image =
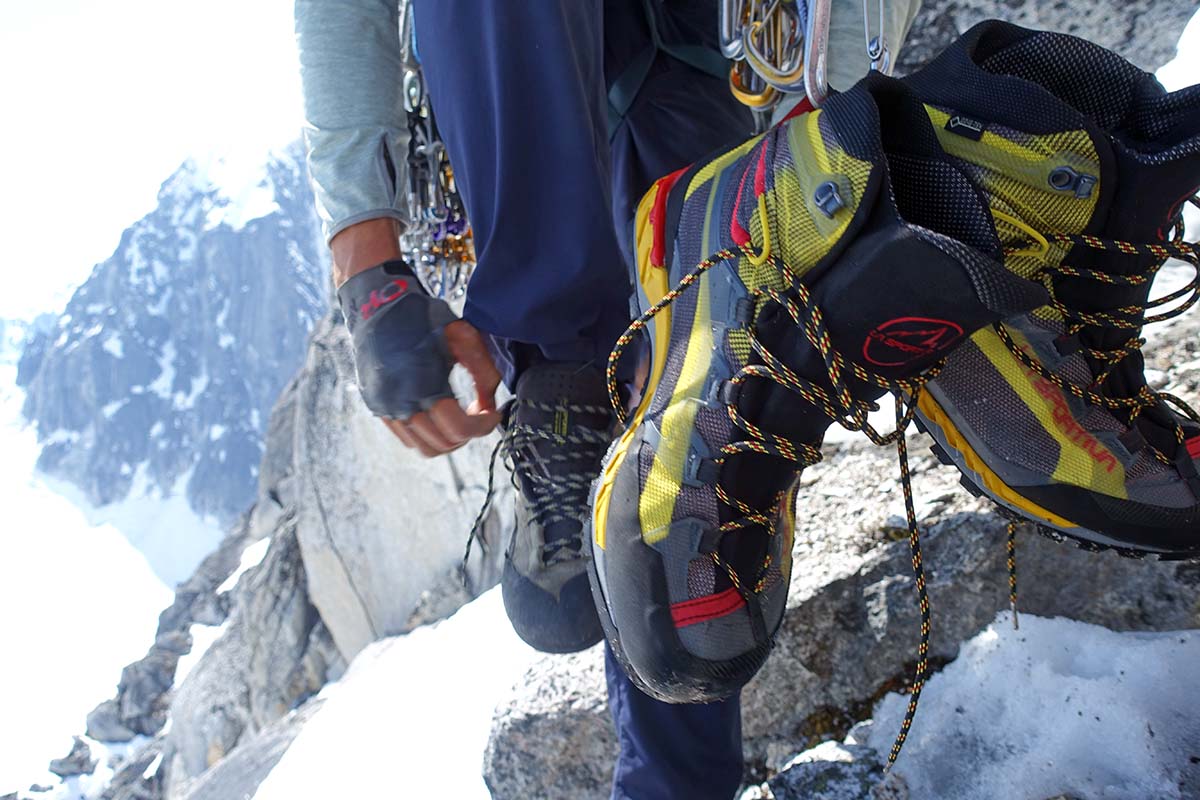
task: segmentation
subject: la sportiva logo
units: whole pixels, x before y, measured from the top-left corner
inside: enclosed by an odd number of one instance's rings
[[[920,317],[904,317],[885,322],[869,333],[863,346],[863,356],[866,361],[876,366],[891,367],[902,366],[931,357],[953,346],[963,336],[963,329],[952,321]]]
[[[400,278],[392,281],[380,289],[372,291],[366,303],[361,306],[361,316],[364,321],[368,319],[382,307],[398,299],[408,291],[409,285],[407,280]]]

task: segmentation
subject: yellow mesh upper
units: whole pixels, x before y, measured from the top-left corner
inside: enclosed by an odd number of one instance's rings
[[[790,120],[787,140],[793,158],[794,168],[776,171],[774,191],[768,194],[768,204],[778,256],[799,275],[810,269],[826,255],[844,234],[860,203],[873,165],[849,155],[821,122],[822,112],[818,111]],[[831,180],[839,184],[848,206],[830,219],[816,206],[814,196],[819,185]],[[779,272],[766,267],[772,274],[768,276],[747,268],[743,258],[742,275],[748,286],[765,285],[782,286]],[[750,229],[754,242],[761,242],[761,226],[756,215]]]
[[[936,107],[925,106],[945,151],[965,162],[975,183],[983,189],[991,209],[1016,218],[1035,232],[1081,234],[1093,218],[1102,187],[1099,155],[1091,138],[1084,129],[1036,136],[996,126],[983,132],[979,142],[944,129],[950,115]],[[987,328],[974,333],[972,339],[1060,447],[1059,460],[1053,478],[1060,482],[1084,487],[1118,498],[1126,498],[1125,471],[1118,459],[1073,419],[1062,390],[1027,369],[1007,348],[994,330]],[[1016,273],[1033,279],[1041,269],[1061,265],[1071,245],[1051,243],[1049,251],[1040,255],[1008,255],[1004,263]],[[1050,173],[1063,166],[1098,179],[1088,197],[1080,198],[1072,191],[1055,190],[1050,184]],[[1000,240],[1008,250],[1028,248],[1031,236],[1021,227],[994,215]],[[1031,312],[1037,318],[1062,321],[1061,314],[1047,306]],[[1018,344],[1026,348],[1029,344],[1015,331],[1010,331]]]
[[[1094,214],[1101,189],[1098,182],[1087,198],[1077,198],[1073,192],[1053,190],[1048,181],[1052,171],[1065,166],[1100,179],[1099,156],[1089,135],[1082,130],[1042,135],[1033,135],[997,128],[984,131],[980,140],[976,141],[945,130],[949,114],[928,105],[927,110],[944,150],[970,164],[973,179],[984,191],[991,209],[1016,217],[1038,233],[1082,233]],[[1070,245],[1053,244],[1044,256],[1009,256],[1005,266],[1024,277],[1033,277],[1042,267],[1060,265]],[[1004,247],[1023,248],[1029,244],[1029,234],[997,217],[995,226]]]
[[[848,155],[820,121],[820,110],[786,122],[788,141],[794,160],[792,167],[773,171],[775,186],[766,199],[767,215],[774,253],[800,275],[822,259],[845,232],[864,193],[873,165]],[[696,414],[702,405],[701,395],[709,372],[714,347],[709,306],[709,280],[706,273],[692,291],[696,292],[696,310],[680,375],[663,415],[660,443],[640,497],[639,514],[644,540],[652,545],[667,535],[680,489]],[[757,136],[698,170],[687,187],[685,201],[754,148],[762,139]],[[738,260],[738,274],[743,283],[752,290],[759,287],[785,288],[780,272],[768,262],[755,266],[747,257]],[[817,186],[831,179],[845,187],[847,206],[831,220],[816,207],[813,197]],[[749,360],[751,348],[745,331],[730,331],[728,344],[743,363]],[[729,219],[714,219],[719,197],[712,191],[706,208],[703,240],[708,242],[712,224],[729,225]],[[748,227],[755,250],[761,250],[765,240],[762,216],[752,213]]]

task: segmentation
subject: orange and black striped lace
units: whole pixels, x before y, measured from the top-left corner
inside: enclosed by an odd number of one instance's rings
[[[879,376],[848,360],[832,347],[822,312],[793,271],[773,254],[757,252],[748,244],[735,249],[726,248],[699,262],[663,297],[632,323],[613,346],[606,372],[610,401],[620,425],[628,420],[618,392],[617,368],[623,353],[656,315],[675,301],[714,266],[744,257],[769,263],[785,278],[782,292],[765,286],[752,289],[758,312],[768,300],[782,306],[823,358],[833,392],[797,375],[766,348],[749,326],[746,331],[753,350],[764,363],[744,365],[728,382],[736,387],[753,377],[768,379],[791,391],[848,430],[862,431],[874,445],[896,445],[904,497],[915,584],[921,621],[918,657],[905,716],[887,759],[888,769],[895,763],[908,736],[929,671],[928,655],[931,632],[931,616],[920,543],[920,532],[913,502],[905,434],[915,415],[921,389],[940,374],[946,361],[939,361],[914,378],[892,380]],[[1082,325],[1102,323],[1139,330],[1142,324],[1174,318],[1195,304],[1200,293],[1200,272],[1187,286],[1139,307],[1125,307],[1110,314],[1073,311],[1056,299],[1052,281],[1055,274],[1092,278],[1106,283],[1136,285],[1150,281],[1170,256],[1200,267],[1196,246],[1185,242],[1181,222],[1171,244],[1134,244],[1088,236],[1053,234],[1046,239],[1135,255],[1152,255],[1159,260],[1153,268],[1139,275],[1117,275],[1062,266],[1042,269],[1041,276],[1052,298],[1051,307]],[[749,452],[775,456],[791,463],[796,474],[823,459],[819,449],[810,442],[797,442],[762,430],[740,414],[734,402],[725,405],[733,425],[749,434],[747,439],[723,445],[715,462],[721,464],[734,455]],[[1130,420],[1162,397],[1199,423],[1200,419],[1180,398],[1159,391],[1130,400],[1109,399],[1093,391],[1063,381],[1021,350],[999,322],[996,329],[1015,355],[1032,370],[1077,396],[1110,407],[1130,408]],[[879,405],[854,399],[844,379],[846,374],[892,393],[896,404],[896,429],[883,435],[870,425],[866,416]],[[719,526],[722,534],[759,525],[772,535],[776,532],[775,508],[785,493],[781,492],[768,510],[753,509],[718,486],[714,489],[720,501],[744,516]],[[1009,596],[1016,625],[1016,595],[1015,524],[1008,528]],[[1141,340],[1104,355],[1098,350],[1084,351],[1111,363],[1104,376],[1122,359],[1145,342]],[[750,594],[733,569],[715,553],[711,556],[743,596]],[[1169,311],[1141,319],[1143,312],[1190,295],[1185,303]],[[752,592],[762,591],[771,558],[766,558]],[[1185,433],[1177,426],[1181,444]]]
[[[1016,343],[1002,322],[995,325],[996,331],[1007,348],[1026,368],[1078,399],[1124,416],[1126,427],[1133,427],[1138,416],[1148,409],[1165,402],[1189,419],[1200,425],[1200,415],[1181,398],[1168,392],[1152,390],[1144,381],[1134,397],[1112,397],[1103,391],[1106,382],[1124,360],[1140,350],[1147,341],[1139,333],[1144,326],[1178,317],[1194,306],[1200,298],[1200,251],[1197,244],[1184,241],[1182,213],[1173,225],[1174,235],[1170,243],[1137,244],[1087,235],[1050,234],[1045,238],[1063,245],[1073,245],[1135,257],[1149,256],[1155,259],[1151,267],[1140,273],[1116,274],[1061,265],[1045,267],[1040,277],[1051,298],[1049,306],[1067,322],[1066,336],[1075,336],[1088,327],[1110,327],[1134,332],[1124,344],[1114,349],[1081,348],[1080,352],[1103,366],[1090,386],[1079,386],[1050,371]],[[1197,270],[1192,280],[1179,289],[1144,303],[1118,307],[1109,311],[1083,311],[1061,301],[1055,292],[1058,277],[1083,279],[1116,286],[1142,286],[1151,283],[1167,260],[1173,257],[1191,265]],[[1174,458],[1147,442],[1151,454],[1165,466],[1175,466]],[[1175,422],[1174,433],[1178,447],[1184,447],[1187,436],[1183,427]],[[1174,307],[1147,315],[1148,311],[1159,309],[1183,299]],[[1200,198],[1194,197],[1188,201],[1200,209]]]
[[[610,399],[619,422],[624,425],[627,417],[618,392],[617,367],[625,349],[659,312],[670,305],[716,265],[745,257],[771,264],[783,278],[784,290],[763,287],[752,289],[758,312],[765,302],[773,302],[785,310],[796,325],[802,329],[808,342],[821,354],[832,392],[802,377],[773,355],[748,325],[746,332],[753,351],[764,363],[745,365],[728,382],[736,388],[751,378],[767,379],[789,390],[848,430],[863,432],[875,445],[895,444],[899,457],[916,588],[921,612],[921,634],[909,708],[888,760],[889,766],[900,752],[912,723],[921,691],[929,671],[928,656],[931,627],[930,610],[922,561],[919,529],[913,502],[904,431],[913,421],[921,388],[940,373],[944,363],[940,361],[915,378],[892,380],[875,374],[848,360],[833,347],[822,312],[796,274],[775,256],[744,245],[737,249],[724,249],[699,262],[677,285],[629,326],[611,352],[606,373]],[[763,430],[738,412],[735,391],[733,401],[724,403],[732,423],[748,437],[722,446],[715,461],[719,465],[735,455],[751,453],[773,456],[790,463],[796,478],[804,468],[823,460],[819,448],[812,443],[796,441]],[[753,527],[765,528],[769,535],[776,535],[777,508],[787,491],[779,492],[768,509],[755,509],[717,485],[713,489],[721,502],[743,516],[719,525],[722,534]],[[879,409],[878,404],[855,399],[845,379],[849,376],[894,394],[896,405],[896,429],[883,435],[868,422],[868,414]],[[767,556],[752,587],[745,587],[733,567],[713,553],[713,562],[728,575],[735,589],[748,600],[764,589],[771,558]]]

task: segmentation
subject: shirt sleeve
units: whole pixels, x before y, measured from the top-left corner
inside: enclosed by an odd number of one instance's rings
[[[391,218],[407,225],[406,197],[408,136],[402,93],[404,66],[400,41],[399,0],[295,0],[295,19],[306,120],[305,137],[311,179],[327,242],[347,226],[373,218]]]

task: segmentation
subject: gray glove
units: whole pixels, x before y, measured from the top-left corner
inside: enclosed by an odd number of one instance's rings
[[[445,301],[430,296],[404,260],[392,260],[355,275],[338,290],[338,300],[353,342],[355,363],[360,391],[367,406],[376,416],[404,419],[429,408],[440,398],[454,397],[449,385],[449,375],[452,362],[445,345],[443,328],[457,318]]]

